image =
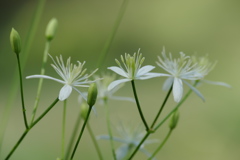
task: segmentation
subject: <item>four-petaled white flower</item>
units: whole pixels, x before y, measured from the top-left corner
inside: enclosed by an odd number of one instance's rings
[[[135,100],[134,99],[129,97],[115,96],[113,95],[124,85],[122,84],[121,84],[117,86],[110,90],[108,90],[108,88],[109,84],[113,82],[116,78],[116,76],[115,74],[109,75],[111,74],[103,74],[101,77],[104,79],[100,81],[98,81],[96,82],[98,89],[98,102],[101,104],[103,104],[103,102],[108,100],[110,99],[117,100],[121,100],[135,102]],[[98,77],[100,76],[95,76],[96,79],[100,78]]]
[[[171,86],[173,86],[173,93],[174,99],[177,103],[181,100],[183,93],[183,82],[189,86],[200,98],[204,100],[204,98],[200,92],[194,87],[186,81],[184,80],[198,80],[202,79],[211,71],[214,66],[214,64],[210,63],[207,59],[206,57],[200,58],[199,59],[194,57],[187,56],[182,52],[180,52],[180,58],[176,59],[173,59],[171,53],[169,53],[169,57],[166,56],[165,49],[163,49],[162,54],[162,59],[159,55],[157,65],[169,73],[161,76],[165,76],[169,77],[165,82],[163,86],[164,91],[165,90],[170,89]]]
[[[151,73],[149,72],[155,68],[155,67],[151,65],[147,65],[142,67],[142,65],[145,59],[146,58],[142,57],[142,53],[140,53],[140,49],[139,48],[138,53],[134,53],[132,57],[130,54],[125,53],[125,57],[124,58],[121,54],[121,60],[123,64],[123,68],[120,62],[116,59],[115,60],[119,67],[113,66],[114,67],[109,67],[107,68],[122,76],[126,78],[123,79],[114,81],[108,86],[108,90],[110,90],[122,83],[134,80],[143,80],[152,78],[157,77],[162,75],[158,73]]]
[[[116,156],[117,160],[121,160],[126,159],[126,156],[134,150],[139,144],[146,133],[146,131],[144,131],[143,126],[132,126],[126,127],[122,125],[118,127],[117,128],[117,129],[119,137],[112,137],[113,141],[118,142],[123,144],[118,148],[116,150]],[[157,143],[160,141],[156,139],[151,139],[153,140],[147,140],[143,143],[139,149],[139,151],[143,153],[149,158],[153,155],[145,149],[144,146],[148,144]],[[97,137],[98,139],[109,140],[112,138],[108,135],[101,135]],[[153,160],[157,159],[155,158],[153,158]]]
[[[71,60],[70,56],[67,60],[66,66],[64,63],[61,54],[59,58],[57,57],[56,56],[56,61],[53,59],[51,55],[49,55],[51,58],[53,62],[52,66],[58,74],[63,80],[62,80],[45,75],[34,75],[25,77],[28,79],[31,78],[41,78],[50,79],[58,82],[64,84],[64,85],[61,89],[58,97],[60,101],[62,101],[68,98],[70,95],[72,91],[72,89],[74,89],[85,98],[84,99],[86,100],[86,97],[75,87],[89,87],[89,83],[90,84],[96,81],[89,81],[88,78],[94,74],[98,69],[94,70],[91,74],[85,74],[86,70],[87,69],[83,69],[83,67],[85,63],[85,61],[82,63],[78,61],[78,65],[74,65],[70,62]]]

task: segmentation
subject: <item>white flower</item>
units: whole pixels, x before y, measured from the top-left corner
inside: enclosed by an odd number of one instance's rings
[[[170,74],[163,75],[161,76],[165,76],[169,77],[165,82],[163,86],[163,90],[169,89],[173,84],[173,93],[174,99],[177,103],[181,100],[183,93],[183,82],[189,86],[200,98],[204,100],[204,98],[200,92],[185,80],[199,80],[204,78],[214,66],[214,64],[212,64],[208,61],[206,57],[200,58],[199,59],[195,57],[186,56],[183,52],[180,52],[180,57],[177,59],[173,59],[171,53],[169,53],[169,57],[166,56],[165,49],[163,49],[162,54],[162,59],[159,55],[157,65],[169,73]]]
[[[110,90],[108,90],[108,88],[109,84],[113,82],[116,78],[116,75],[114,74],[111,75],[107,74],[103,74],[101,77],[104,79],[100,81],[98,81],[96,82],[98,89],[98,100],[100,104],[103,104],[103,102],[110,99],[117,100],[121,100],[134,102],[136,101],[132,98],[128,97],[114,96],[114,94],[124,85],[122,84],[121,84],[117,86]],[[98,79],[99,77],[97,76],[94,78]]]
[[[89,83],[90,84],[96,81],[89,81],[88,78],[94,74],[97,70],[97,69],[90,74],[91,75],[85,74],[86,70],[87,69],[83,69],[83,67],[85,63],[85,61],[82,63],[78,61],[77,60],[78,64],[76,65],[74,65],[70,62],[71,60],[70,56],[67,60],[67,62],[65,66],[64,63],[61,54],[59,58],[57,57],[56,56],[56,61],[53,59],[51,55],[49,55],[51,58],[53,62],[52,66],[58,74],[63,80],[44,75],[34,75],[25,77],[28,79],[33,78],[41,78],[50,79],[58,82],[64,84],[64,85],[61,89],[58,97],[60,101],[62,101],[68,98],[70,95],[72,91],[72,89],[74,89],[85,98],[84,99],[86,100],[86,97],[75,87],[89,87]]]
[[[134,150],[138,145],[140,143],[146,132],[143,128],[142,126],[134,127],[132,126],[126,127],[122,125],[121,126],[117,128],[117,129],[119,136],[120,137],[112,137],[113,139],[113,141],[118,142],[123,144],[116,150],[116,154],[117,160],[121,160],[126,158],[126,156]],[[153,143],[158,143],[159,141],[155,139],[153,140],[147,140],[143,143],[139,149],[142,153],[144,153],[147,157],[151,157],[153,155],[147,151],[144,147],[145,145]],[[109,140],[110,140],[110,136],[108,135],[102,135],[97,137],[98,139]],[[154,160],[156,159],[154,158],[153,158]]]
[[[146,58],[142,57],[142,53],[140,53],[140,49],[139,48],[138,53],[134,53],[132,57],[130,54],[125,53],[125,57],[124,58],[121,54],[121,60],[123,64],[123,68],[120,62],[116,59],[115,60],[119,67],[113,66],[114,67],[109,67],[107,68],[122,76],[126,78],[123,79],[114,81],[108,86],[108,90],[112,90],[115,87],[122,83],[134,80],[143,80],[152,78],[157,77],[162,75],[163,74],[155,73],[151,73],[149,72],[155,68],[155,67],[151,65],[147,65],[142,67],[142,65],[145,59]]]

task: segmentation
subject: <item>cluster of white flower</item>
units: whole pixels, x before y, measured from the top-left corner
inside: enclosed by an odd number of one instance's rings
[[[134,80],[144,80],[156,77],[168,77],[166,81],[164,82],[163,87],[164,90],[169,90],[172,86],[173,96],[175,101],[178,102],[182,99],[183,91],[183,83],[190,87],[200,98],[204,100],[203,95],[194,87],[188,82],[186,80],[196,81],[197,80],[202,80],[214,67],[215,63],[210,63],[207,56],[198,58],[195,56],[186,56],[182,51],[179,58],[173,58],[170,52],[167,57],[164,48],[161,56],[158,56],[158,60],[156,64],[168,73],[154,73],[150,72],[156,67],[151,65],[142,66],[145,59],[139,49],[138,52],[131,55],[126,53],[125,56],[121,56],[121,60],[122,64],[116,58],[115,60],[119,67],[113,66],[108,68],[119,75],[124,77],[123,79],[115,80],[115,76],[104,75],[103,80],[99,81],[102,78],[95,76],[97,79],[91,81],[87,79],[94,74],[98,69],[94,70],[91,74],[85,74],[86,70],[87,69],[83,69],[85,62],[82,63],[78,61],[78,65],[74,65],[70,62],[70,58],[67,59],[66,66],[63,61],[62,56],[56,57],[56,61],[50,56],[53,62],[52,66],[59,75],[63,80],[57,79],[49,76],[43,75],[34,75],[26,77],[27,79],[32,78],[41,78],[50,79],[58,82],[64,84],[59,94],[59,100],[63,101],[69,97],[74,88],[85,100],[87,96],[80,91],[75,87],[89,87],[89,84],[96,82],[99,89],[99,98],[103,100],[107,98],[117,99],[128,100],[132,101],[132,99],[127,97],[118,97],[112,96],[120,87],[123,83]],[[213,84],[221,85],[229,87],[227,84],[220,82],[203,81]]]

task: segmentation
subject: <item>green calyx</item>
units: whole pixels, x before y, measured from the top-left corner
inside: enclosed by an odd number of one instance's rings
[[[46,29],[46,33],[45,34],[48,41],[50,41],[54,38],[56,30],[57,30],[58,22],[56,18],[52,18],[49,22]]]
[[[97,97],[98,92],[96,83],[92,83],[89,88],[88,91],[88,95],[87,102],[90,107],[91,107],[96,103]]]
[[[14,53],[19,54],[21,51],[21,39],[17,31],[16,31],[13,27],[10,34],[10,43],[12,48],[14,52]]]

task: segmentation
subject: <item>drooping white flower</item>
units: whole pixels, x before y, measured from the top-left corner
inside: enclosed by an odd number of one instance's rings
[[[112,100],[116,100],[127,101],[134,102],[135,104],[135,99],[134,99],[130,97],[115,96],[114,94],[124,85],[123,83],[117,86],[111,90],[108,90],[108,85],[116,79],[116,75],[115,74],[109,75],[111,74],[103,74],[100,76],[96,75],[95,78],[96,79],[100,79],[101,76],[101,80],[97,81],[96,82],[98,90],[97,103],[100,105],[104,105],[104,103],[111,99]],[[78,100],[81,105],[82,102],[82,97],[80,94]],[[83,94],[86,98],[87,96],[88,92],[83,92]]]
[[[76,90],[77,92],[83,96],[86,101],[86,97],[75,87],[89,87],[89,83],[90,84],[96,81],[89,81],[88,78],[94,74],[98,69],[94,70],[91,74],[85,74],[86,70],[87,69],[83,69],[83,67],[85,63],[85,61],[82,63],[78,61],[76,62],[79,64],[75,65],[70,62],[71,60],[70,56],[67,60],[66,65],[64,64],[62,56],[60,54],[60,58],[56,57],[56,61],[53,59],[51,55],[49,55],[51,58],[53,62],[52,66],[58,74],[63,80],[55,78],[45,75],[33,75],[25,77],[28,79],[33,78],[41,78],[50,79],[58,82],[64,84],[64,85],[61,89],[58,97],[60,101],[62,101],[68,98],[70,95],[72,91],[72,89]]]
[[[133,126],[126,127],[122,125],[118,127],[117,126],[118,135],[120,136],[116,137],[112,137],[113,139],[113,141],[118,142],[123,144],[118,148],[116,150],[116,154],[117,160],[121,160],[126,159],[126,156],[134,150],[138,145],[140,143],[146,132],[143,128],[142,126],[133,127]],[[143,143],[139,149],[139,151],[140,151],[145,154],[148,158],[152,156],[152,154],[145,149],[145,145],[153,143],[157,143],[160,141],[158,140],[155,139],[151,140],[147,140]],[[108,135],[102,135],[97,137],[98,139],[109,140],[110,140],[110,136]],[[154,158],[153,158],[154,160],[156,159]]]
[[[183,83],[187,84],[200,98],[204,100],[204,98],[200,92],[194,87],[189,83],[185,80],[198,80],[202,79],[211,71],[214,66],[214,64],[210,63],[205,56],[205,58],[199,58],[187,56],[182,52],[180,52],[180,57],[176,59],[172,58],[171,52],[170,54],[169,52],[169,56],[170,57],[166,56],[165,49],[163,49],[162,53],[162,57],[158,56],[158,60],[157,65],[169,73],[170,74],[164,75],[161,76],[165,76],[169,77],[165,82],[163,86],[163,90],[170,89],[171,86],[173,86],[173,93],[174,99],[177,103],[181,100],[183,93]]]
[[[138,53],[134,53],[132,57],[130,54],[125,53],[125,57],[124,58],[121,54],[121,60],[123,64],[123,67],[120,62],[116,59],[115,60],[119,67],[114,66],[112,67],[108,67],[108,69],[109,69],[120,75],[124,77],[124,79],[114,81],[108,86],[108,90],[112,90],[115,87],[122,83],[134,80],[143,80],[152,78],[157,77],[162,75],[163,74],[155,73],[154,73],[149,72],[155,68],[155,67],[151,65],[147,65],[142,67],[142,65],[145,59],[146,58],[142,57],[142,53],[140,53],[140,49],[139,48]]]
[[[116,100],[120,100],[134,102],[136,101],[132,98],[128,97],[117,96],[113,95],[123,86],[123,83],[117,86],[110,90],[108,90],[108,88],[109,84],[116,80],[116,76],[115,74],[109,75],[111,74],[103,74],[101,77],[104,78],[100,81],[97,81],[96,83],[98,87],[98,103],[103,104],[103,102],[110,99]],[[97,79],[99,78],[99,76],[94,77]]]

